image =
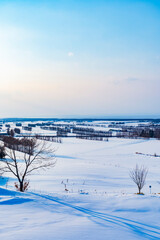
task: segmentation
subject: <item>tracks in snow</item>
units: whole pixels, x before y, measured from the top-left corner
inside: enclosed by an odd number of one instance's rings
[[[109,226],[116,225],[120,227],[125,228],[132,231],[136,234],[140,236],[148,239],[152,239],[156,240],[160,239],[160,227],[156,226],[153,226],[145,224],[139,222],[124,218],[115,216],[113,215],[99,212],[85,208],[74,205],[64,201],[56,197],[55,197],[48,195],[41,194],[35,193],[31,193],[31,194],[41,198],[46,199],[52,202],[59,204],[77,211],[85,215],[92,221],[105,227]]]

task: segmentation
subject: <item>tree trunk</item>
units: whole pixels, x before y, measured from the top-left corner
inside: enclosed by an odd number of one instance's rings
[[[24,191],[23,186],[23,182],[24,181],[20,182],[20,187],[19,189],[22,193]]]
[[[138,188],[139,192],[139,194],[141,194],[141,190],[142,189]]]

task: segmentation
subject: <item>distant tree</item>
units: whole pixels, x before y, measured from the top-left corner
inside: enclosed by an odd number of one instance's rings
[[[10,128],[7,128],[7,135],[10,135]]]
[[[0,146],[0,159],[4,159],[6,155],[5,151],[5,147],[4,146]]]
[[[21,132],[20,128],[14,128],[14,132],[17,134],[20,134]]]
[[[131,178],[137,186],[138,188],[138,194],[141,194],[141,191],[145,184],[147,173],[148,175],[148,170],[143,166],[139,167],[137,164],[136,167],[132,170],[130,172],[130,176]]]
[[[13,129],[11,129],[10,132],[10,136],[13,137],[14,137],[15,133]]]
[[[149,137],[152,138],[154,137],[154,131],[150,129],[149,132]]]
[[[160,139],[160,129],[156,129],[155,132],[155,137],[159,139]]]
[[[10,128],[7,128],[7,135],[12,136],[10,137],[14,137],[15,133],[13,129],[10,130]]]
[[[54,166],[55,162],[54,149],[52,149],[48,147],[46,142],[44,141],[39,141],[34,138],[27,138],[19,140],[11,137],[8,137],[9,145],[8,143],[6,148],[5,146],[5,151],[6,155],[8,158],[4,160],[0,159],[1,164],[0,171],[0,172],[5,173],[11,173],[15,176],[19,183],[15,183],[15,186],[19,191],[24,192],[28,187],[29,183],[26,178],[26,177],[34,171],[40,169],[44,169],[44,170]],[[26,152],[22,151],[20,155],[20,157],[16,150],[18,146],[15,146],[21,142],[21,146],[27,148]]]

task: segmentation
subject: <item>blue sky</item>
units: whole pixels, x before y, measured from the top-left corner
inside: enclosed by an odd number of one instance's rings
[[[1,117],[68,117],[72,116],[101,117],[123,116],[140,117],[147,116],[160,117],[159,100],[160,78],[160,1],[105,0],[89,1],[78,0],[74,1],[40,1],[0,1],[0,64],[1,68],[0,75],[1,84],[0,93],[0,99]]]

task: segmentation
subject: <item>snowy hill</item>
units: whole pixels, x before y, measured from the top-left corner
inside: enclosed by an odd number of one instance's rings
[[[112,139],[107,142],[103,142],[72,139],[63,139],[63,144],[53,143],[53,145],[56,149],[56,156],[57,162],[55,167],[44,172],[37,172],[30,177],[30,190],[26,193],[21,193],[14,191],[13,185],[16,180],[12,178],[8,184],[8,190],[3,186],[0,190],[0,210],[1,214],[0,223],[0,235],[3,240],[17,240],[21,239],[26,240],[36,239],[40,240],[45,239],[68,240],[77,239],[81,240],[88,239],[95,240],[134,239],[160,239],[159,215],[160,207],[160,193],[159,176],[160,158],[150,155],[160,154],[160,141],[151,139],[150,140],[134,139]],[[140,165],[145,165],[149,171],[146,184],[143,190],[145,195],[136,195],[137,190],[136,186],[129,177],[129,172],[137,163]],[[152,192],[150,195],[149,186],[152,185]],[[144,154],[136,154],[137,151]],[[64,191],[66,187],[68,191]]]

